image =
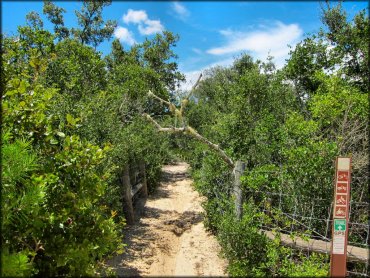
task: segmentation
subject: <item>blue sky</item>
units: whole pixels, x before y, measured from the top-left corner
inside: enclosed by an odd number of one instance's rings
[[[221,2],[181,1],[177,2],[167,1],[138,2],[120,1],[114,1],[111,5],[105,8],[103,15],[105,19],[112,19],[117,20],[118,26],[115,32],[115,37],[119,38],[124,47],[128,48],[135,43],[143,42],[146,37],[151,38],[158,32],[167,30],[180,35],[180,40],[174,50],[179,57],[178,62],[180,70],[187,75],[190,84],[203,69],[216,65],[230,65],[235,57],[244,52],[251,54],[254,58],[264,60],[269,53],[275,57],[276,64],[281,67],[284,63],[289,51],[288,45],[293,46],[300,41],[308,34],[317,32],[322,25],[320,21],[320,1],[254,2],[227,1]],[[25,15],[32,11],[38,12],[44,20],[44,28],[53,29],[42,13],[42,1],[23,2],[19,1],[2,1],[2,33],[9,35],[15,35],[17,31],[17,26],[25,24]],[[57,1],[57,5],[68,11],[64,14],[66,27],[71,27],[77,25],[74,10],[80,9],[82,3],[71,1]],[[349,1],[342,4],[350,18],[360,10],[368,8],[367,1]],[[111,41],[102,43],[97,49],[105,55],[110,52]]]

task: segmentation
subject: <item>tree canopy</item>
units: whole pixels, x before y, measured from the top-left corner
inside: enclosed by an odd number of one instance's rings
[[[104,57],[95,48],[104,41],[111,39],[117,22],[103,19],[103,11],[112,1],[84,1],[81,10],[74,11],[79,25],[69,29],[64,24],[64,10],[50,1],[44,1],[43,13],[53,25],[53,30],[46,30],[40,16],[35,12],[28,13],[26,25],[18,27],[17,36],[2,36],[2,140],[2,239],[1,255],[3,276],[100,276],[114,273],[103,262],[112,255],[123,252],[122,231],[125,225],[122,192],[122,175],[125,165],[138,160],[145,160],[149,190],[153,191],[159,183],[162,165],[174,159],[183,159],[190,163],[196,189],[207,198],[204,203],[206,227],[216,234],[229,264],[229,275],[239,276],[327,275],[328,265],[324,255],[305,257],[302,252],[291,253],[277,241],[272,241],[258,231],[262,220],[276,225],[291,225],[276,208],[269,216],[261,210],[262,205],[272,201],[265,192],[276,194],[283,183],[288,198],[281,204],[285,209],[302,208],[294,203],[297,195],[304,203],[314,196],[323,200],[322,205],[330,209],[332,194],[333,161],[337,155],[352,157],[354,175],[352,197],[360,202],[367,200],[368,155],[369,21],[366,11],[361,11],[350,20],[339,2],[336,6],[323,5],[322,16],[323,28],[316,34],[310,35],[291,50],[285,66],[278,70],[270,56],[263,62],[242,52],[229,67],[208,68],[191,92],[185,92],[185,98],[179,102],[177,92],[186,75],[179,71],[175,47],[180,37],[166,30],[127,49],[116,39],[112,41],[111,52]],[[244,214],[239,222],[233,213],[232,186],[229,177],[231,164],[239,160],[246,162],[246,169],[241,180],[244,199]],[[361,208],[352,210],[352,216],[362,220],[368,213]],[[322,223],[314,222],[311,229],[320,232],[325,228]],[[322,209],[318,216],[326,217],[328,210]],[[252,194],[258,190],[260,198]],[[306,232],[297,228],[296,233]]]

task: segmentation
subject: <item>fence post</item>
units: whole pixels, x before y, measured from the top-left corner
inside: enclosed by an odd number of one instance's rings
[[[125,216],[127,224],[131,225],[134,224],[134,213],[132,201],[130,177],[129,164],[127,164],[124,169],[123,174],[123,180],[122,178],[123,184],[123,209]]]
[[[242,216],[243,195],[242,193],[241,184],[240,178],[243,173],[245,169],[245,163],[241,161],[236,161],[235,167],[233,171],[234,178],[234,182],[233,191],[235,199],[234,201],[235,207],[235,213],[238,220],[240,220]]]
[[[142,189],[142,196],[146,198],[147,197],[148,197],[147,181],[146,176],[146,171],[145,162],[144,160],[140,160],[139,165],[141,174],[143,178],[142,179],[143,186]]]

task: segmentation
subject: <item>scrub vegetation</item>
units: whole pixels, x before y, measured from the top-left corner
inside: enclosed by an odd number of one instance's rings
[[[350,20],[340,5],[324,7],[322,13],[323,27],[321,31],[306,38],[293,49],[283,69],[276,69],[271,56],[265,61],[256,60],[242,52],[230,67],[217,67],[206,70],[196,87],[181,100],[177,90],[186,77],[178,70],[174,48],[180,37],[167,30],[126,50],[118,40],[113,40],[110,54],[105,57],[95,49],[102,42],[112,37],[116,22],[102,19],[102,11],[111,1],[84,2],[82,9],[76,12],[79,26],[69,29],[64,26],[63,9],[46,0],[43,12],[54,26],[54,31],[46,30],[39,15],[33,11],[27,15],[27,25],[18,27],[17,36],[1,36],[2,58],[1,188],[2,219],[1,276],[98,276],[115,274],[104,262],[115,254],[125,252],[122,235],[125,231],[124,205],[121,194],[121,177],[125,165],[138,159],[145,160],[149,193],[154,191],[161,179],[161,166],[174,160],[186,160],[190,165],[195,188],[204,196],[205,224],[208,230],[215,234],[229,263],[228,271],[231,276],[326,276],[329,270],[327,256],[294,251],[282,245],[278,235],[273,241],[260,232],[260,223],[273,223],[272,229],[293,224],[274,207],[269,214],[259,209],[270,199],[263,192],[277,192],[278,185],[284,184],[286,193],[308,199],[312,197],[330,199],[333,193],[334,160],[337,155],[352,157],[354,179],[352,196],[356,200],[368,202],[367,180],[369,167],[368,147],[369,37],[369,20],[365,10]],[[232,185],[225,174],[231,172],[227,157],[232,162],[242,159],[247,165],[241,180],[244,203],[242,219],[235,218]],[[357,215],[367,219],[367,207]],[[257,199],[250,193],[257,190],[262,192]],[[287,207],[295,205],[287,199],[282,205]],[[157,130],[169,127],[169,133]],[[321,230],[318,224],[311,229]],[[321,205],[330,207],[330,201]]]

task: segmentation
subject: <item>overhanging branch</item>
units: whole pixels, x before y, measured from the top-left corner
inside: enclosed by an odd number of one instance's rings
[[[184,128],[167,127],[163,127],[157,122],[149,115],[145,113],[142,115],[148,120],[152,122],[156,127],[158,131],[165,132],[182,133],[183,133],[187,130]]]
[[[223,160],[227,163],[230,168],[234,168],[234,163],[219,146],[219,145],[213,143],[198,133],[196,130],[189,126],[181,127],[182,128],[168,127],[163,127],[149,115],[147,114],[143,114],[144,117],[155,125],[158,131],[162,132],[177,133],[181,133],[190,135],[196,139],[204,143],[217,152]]]
[[[204,143],[219,154],[219,155],[227,164],[230,168],[234,168],[234,162],[227,155],[218,145],[213,143],[201,135],[194,129],[188,125],[186,125],[185,119],[185,108],[191,95],[194,90],[198,85],[201,79],[202,74],[200,74],[199,78],[192,88],[188,96],[181,101],[181,106],[180,110],[176,108],[176,106],[170,102],[163,99],[159,97],[149,90],[148,95],[153,98],[168,106],[173,115],[181,120],[183,125],[181,128],[173,127],[163,127],[149,115],[145,113],[143,115],[144,117],[155,125],[158,131],[163,132],[178,133],[182,133],[190,135],[194,138]]]

